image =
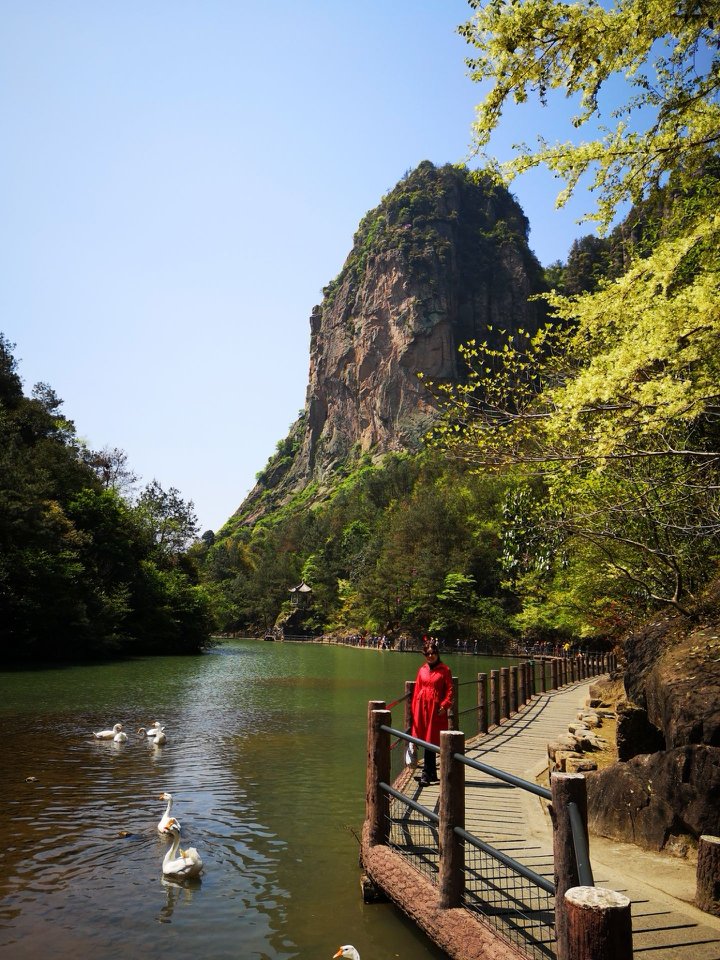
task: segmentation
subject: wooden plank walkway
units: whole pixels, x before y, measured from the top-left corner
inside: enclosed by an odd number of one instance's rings
[[[720,920],[696,910],[689,901],[694,894],[693,867],[666,856],[645,853],[634,846],[591,838],[590,851],[596,885],[620,891],[632,900],[634,956],[651,960],[720,960]],[[466,769],[466,829],[475,836],[552,881],[553,867],[551,826],[542,800],[470,768]],[[565,732],[588,694],[587,681],[536,696],[520,713],[466,746],[467,756],[527,780],[534,780],[547,761],[547,743]],[[486,879],[472,881],[471,848],[465,847],[469,868],[467,882],[473,891],[469,899],[481,901],[486,918],[514,942],[522,942],[531,957],[548,958],[555,956],[551,932],[553,899],[514,875],[483,854],[476,868]],[[432,875],[438,860],[429,837],[423,838],[422,818],[408,810],[404,830],[406,842],[412,833],[417,841],[416,866]],[[428,808],[436,811],[439,791],[436,785],[421,789],[415,780],[409,779],[404,793]],[[683,873],[682,899],[668,895],[663,889],[679,871]],[[663,884],[663,872],[669,881]]]

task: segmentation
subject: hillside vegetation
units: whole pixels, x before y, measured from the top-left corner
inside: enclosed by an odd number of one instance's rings
[[[136,499],[121,495],[135,480],[120,450],[92,452],[78,440],[73,423],[61,414],[62,403],[48,384],[36,384],[31,397],[25,397],[10,344],[0,334],[0,660],[5,663],[48,660],[63,661],[144,653],[183,653],[199,651],[206,645],[212,622],[207,597],[185,548],[197,531],[191,504],[183,503],[176,490],[165,491],[152,481]]]

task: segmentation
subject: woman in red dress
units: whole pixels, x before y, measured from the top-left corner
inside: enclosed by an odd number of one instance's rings
[[[440,731],[448,729],[448,713],[452,705],[453,697],[453,687],[451,670],[440,659],[438,646],[433,640],[427,640],[424,645],[424,653],[426,660],[417,673],[412,702],[412,736],[440,746]],[[420,785],[424,787],[437,780],[436,752],[425,749]]]

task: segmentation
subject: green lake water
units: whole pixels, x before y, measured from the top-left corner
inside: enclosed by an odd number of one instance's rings
[[[271,643],[249,640],[229,642],[200,657],[143,659],[115,664],[3,673],[0,704],[2,865],[0,876],[0,958],[143,960],[172,956],[174,960],[330,958],[340,944],[354,943],[363,959],[419,960],[444,956],[391,905],[363,905],[359,892],[358,841],[364,810],[367,700],[398,698],[422,661],[419,655],[298,643]],[[206,866],[201,881],[186,887],[163,880],[160,862],[169,844],[155,829],[166,804],[157,795],[172,792],[185,846],[196,846]],[[480,657],[450,655],[445,659],[462,682],[500,664]],[[125,743],[95,741],[91,732],[123,722],[130,739]],[[165,726],[168,740],[161,748],[135,732],[159,719]],[[393,724],[402,727],[402,704],[393,713]]]

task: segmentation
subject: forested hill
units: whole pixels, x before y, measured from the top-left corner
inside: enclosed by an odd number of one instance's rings
[[[137,654],[198,652],[207,642],[211,627],[208,599],[186,547],[197,531],[191,504],[185,504],[173,488],[166,492],[154,481],[137,496],[129,496],[128,486],[134,479],[121,450],[90,451],[78,440],[73,423],[62,416],[62,403],[47,384],[37,384],[30,397],[25,397],[10,343],[0,333],[0,663],[62,661]]]
[[[340,473],[348,471],[365,454],[376,456],[393,451],[416,450],[437,408],[433,397],[417,378],[419,372],[441,381],[458,382],[464,376],[457,347],[475,337],[496,341],[500,330],[536,330],[544,314],[542,305],[528,299],[544,288],[541,268],[528,246],[528,222],[515,199],[486,175],[450,165],[437,167],[426,160],[404,177],[360,223],[351,250],[339,275],[325,288],[323,302],[312,310],[309,375],[305,408],[229,526],[258,519],[313,484],[318,488],[313,497],[332,489]]]
[[[475,476],[423,450],[423,437],[438,415],[437,397],[420,380],[419,373],[445,384],[462,383],[468,374],[457,348],[473,337],[499,344],[502,336],[535,332],[545,320],[545,305],[529,298],[546,288],[543,271],[528,245],[528,221],[515,199],[483,173],[451,165],[437,167],[426,161],[407,174],[361,221],[341,273],[324,289],[323,302],[312,310],[309,376],[305,409],[258,478],[257,485],[214,540],[197,546],[222,629],[261,633],[273,625],[287,605],[288,589],[303,577],[313,584],[315,603],[308,627],[318,632],[333,628],[386,628],[389,624],[417,631],[478,632],[502,647],[511,637],[512,598],[502,586],[499,528],[504,482]]]
[[[527,245],[527,223],[515,200],[480,174],[422,163],[362,220],[345,266],[311,316],[311,363],[306,407],[244,503],[218,534],[195,548],[223,630],[266,631],[288,608],[288,589],[304,578],[313,588],[314,606],[305,626],[316,632],[362,629],[474,637],[497,648],[516,636],[613,642],[650,613],[668,604],[687,614],[714,576],[718,565],[718,410],[717,217],[705,215],[704,196],[718,191],[714,165],[709,163],[695,180],[675,178],[640,204],[606,241],[589,236],[573,245],[567,261],[542,271]],[[554,292],[528,303],[528,296],[545,288]]]

